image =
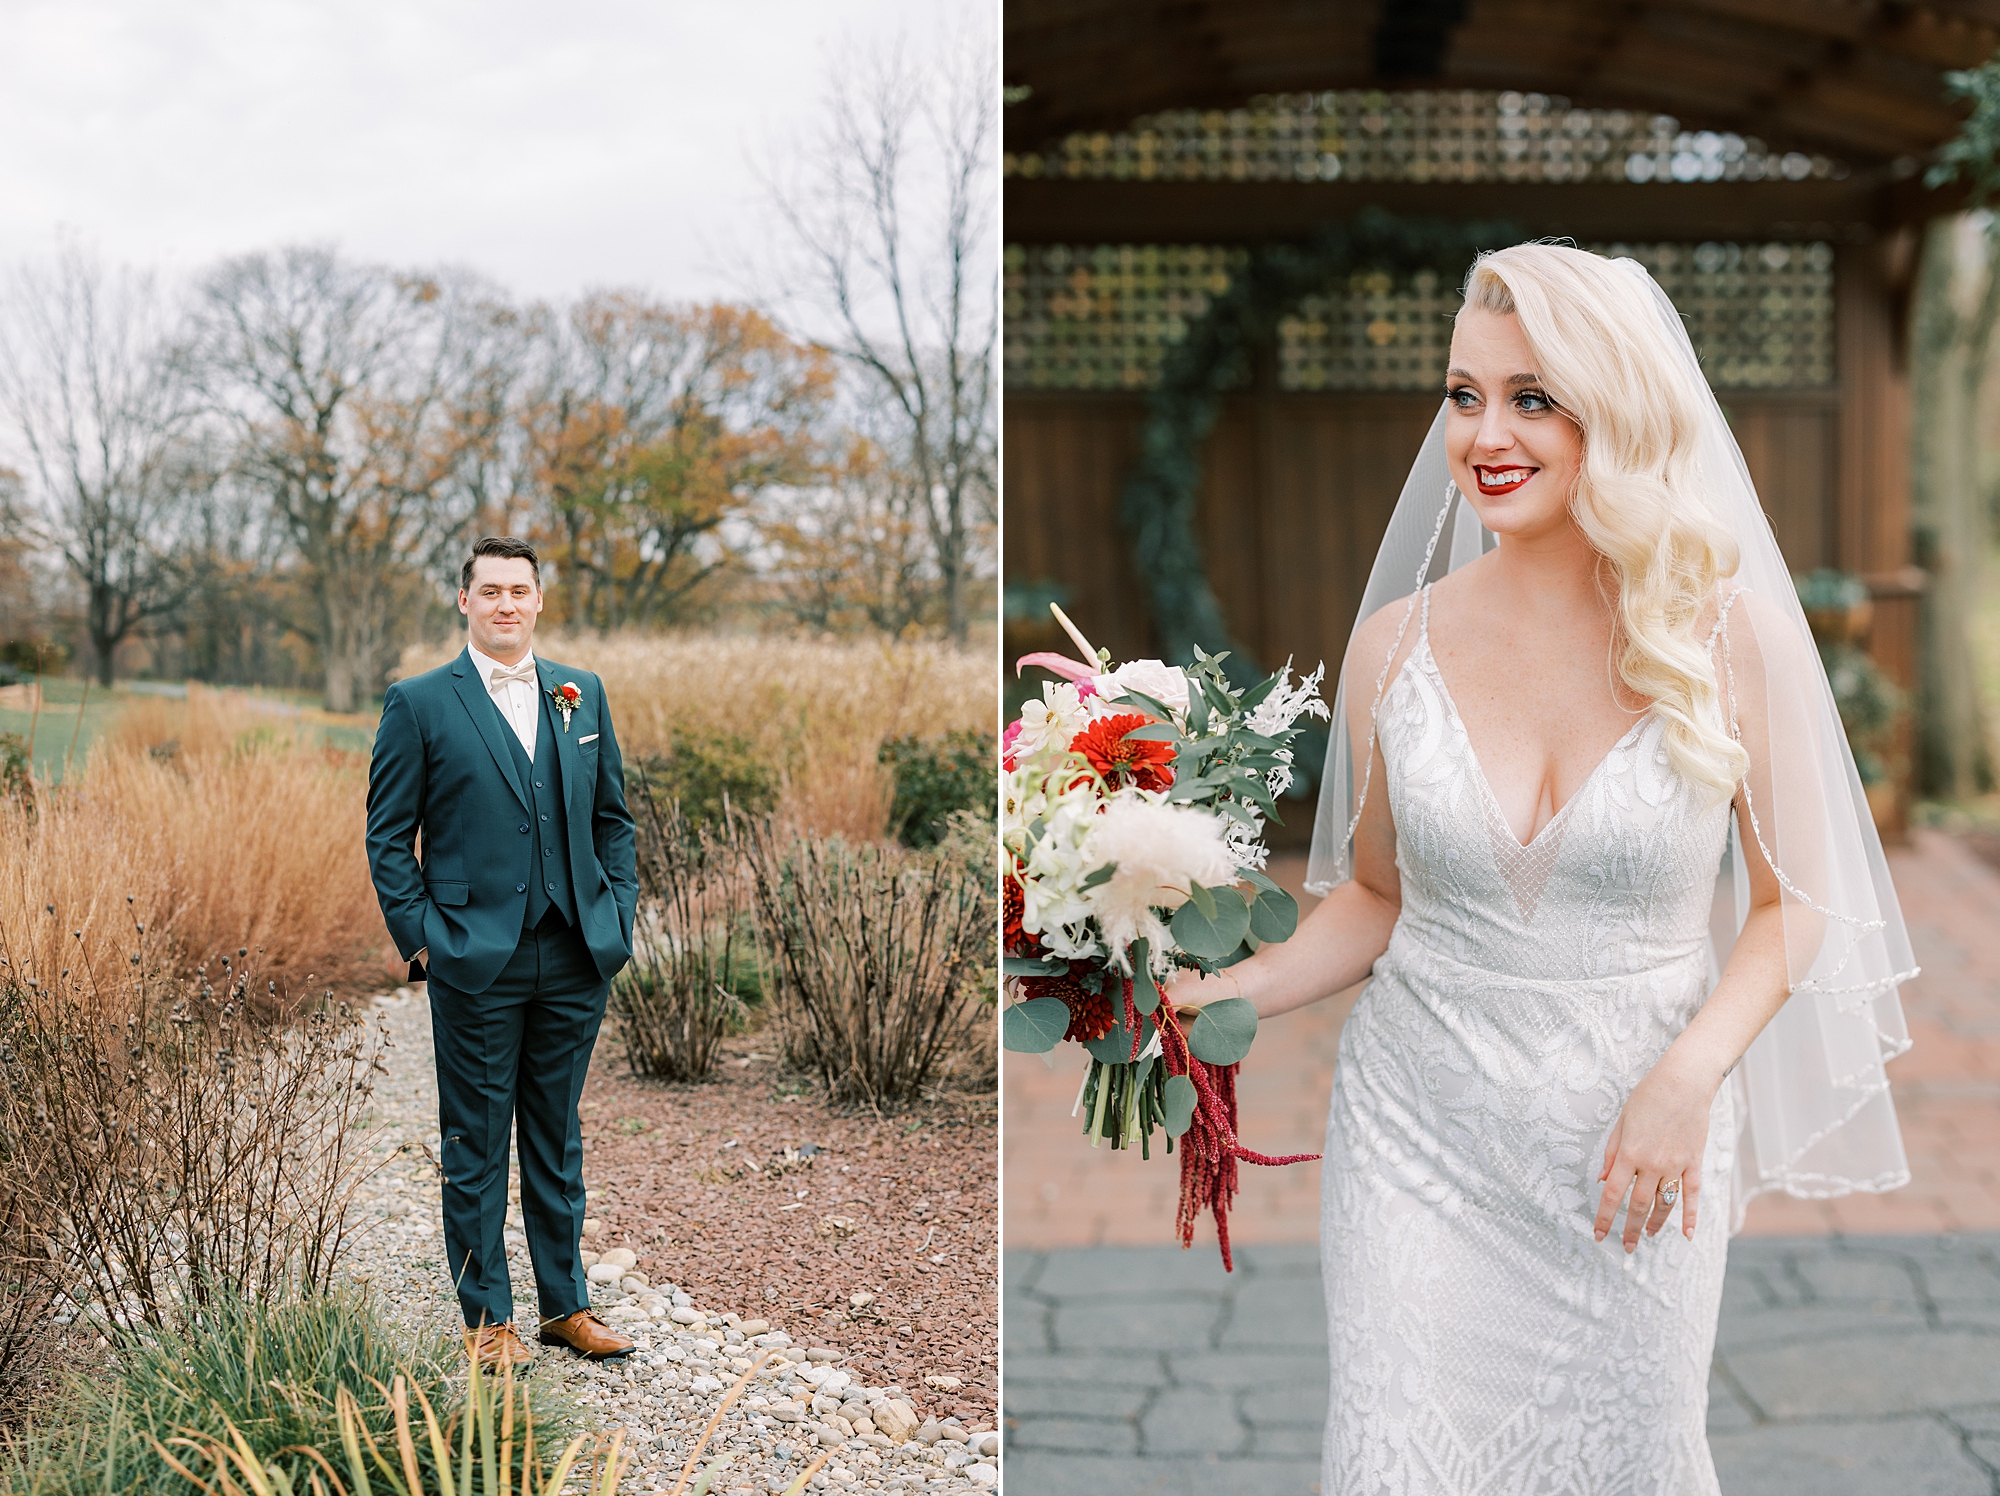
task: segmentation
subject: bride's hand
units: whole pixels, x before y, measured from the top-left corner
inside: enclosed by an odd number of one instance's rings
[[[1619,1205],[1630,1188],[1632,1199],[1626,1214],[1623,1244],[1628,1253],[1635,1249],[1643,1223],[1647,1235],[1656,1234],[1671,1214],[1672,1206],[1659,1198],[1668,1181],[1680,1181],[1683,1236],[1694,1235],[1711,1107],[1719,1084],[1684,1066],[1670,1050],[1634,1088],[1606,1142],[1604,1167],[1599,1177],[1604,1187],[1595,1225],[1595,1238],[1603,1240],[1614,1225]]]
[[[1242,995],[1240,980],[1223,972],[1210,976],[1197,970],[1182,971],[1160,986],[1164,1000],[1175,1009],[1198,1008],[1218,1000]]]

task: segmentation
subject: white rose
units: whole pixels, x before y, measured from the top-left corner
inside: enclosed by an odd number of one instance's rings
[[[1189,684],[1185,672],[1178,667],[1168,667],[1159,659],[1129,661],[1112,673],[1094,677],[1095,689],[1104,697],[1113,698],[1131,691],[1141,692],[1177,712],[1186,711],[1189,701]]]

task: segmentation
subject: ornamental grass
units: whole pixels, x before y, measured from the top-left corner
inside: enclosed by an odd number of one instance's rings
[[[472,1490],[499,1490],[498,1469],[507,1468],[513,1492],[555,1491],[551,1465],[570,1445],[572,1471],[599,1452],[601,1440],[577,1433],[578,1410],[561,1394],[536,1395],[463,1372],[464,1349],[452,1335],[418,1335],[387,1320],[371,1294],[348,1287],[294,1298],[218,1293],[185,1325],[115,1337],[103,1375],[67,1378],[54,1422],[18,1435],[0,1466],[8,1492],[74,1496],[114,1491],[142,1496],[192,1496],[193,1491],[290,1493],[362,1491],[456,1492],[467,1464],[466,1441],[486,1480]],[[362,1480],[327,1473],[347,1470],[350,1447],[361,1455]]]
[[[367,762],[362,754],[325,749],[282,717],[261,714],[241,695],[192,687],[186,702],[145,699],[126,707],[68,784],[39,784],[33,798],[0,797],[0,951],[16,971],[51,983],[70,970],[108,1000],[123,992],[119,977],[131,963],[133,923],[145,926],[147,955],[162,971],[187,971],[243,949],[255,953],[278,992],[356,991],[381,981],[385,943],[362,842]]]
[[[778,818],[806,832],[873,841],[887,835],[894,789],[893,767],[879,760],[883,742],[914,734],[929,738],[955,731],[996,732],[997,680],[992,654],[933,642],[884,639],[847,641],[684,634],[559,635],[552,632],[537,635],[536,654],[593,671],[601,677],[611,702],[620,747],[628,764],[674,752],[677,733],[724,734],[740,739],[780,776]],[[407,676],[443,663],[461,646],[455,641],[406,652],[402,673]]]

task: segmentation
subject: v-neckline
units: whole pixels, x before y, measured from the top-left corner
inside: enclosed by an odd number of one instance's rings
[[[1483,771],[1483,764],[1429,643],[1426,617],[1425,626],[1412,660],[1419,651],[1428,663],[1429,672],[1453,721],[1471,759],[1473,775],[1488,806],[1512,843],[1522,852],[1533,851],[1566,817],[1570,809],[1592,785],[1613,756],[1643,731],[1651,716],[1650,709],[1641,713],[1638,721],[1602,754],[1585,778],[1542,827],[1527,842],[1521,842]]]

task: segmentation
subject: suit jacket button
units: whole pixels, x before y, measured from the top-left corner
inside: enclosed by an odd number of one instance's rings
[[[556,887],[553,883],[547,884],[547,891],[551,893],[556,892]]]
[[[517,884],[517,893],[525,892],[526,888],[526,883]]]
[[[529,826],[525,823],[522,823],[518,829],[523,834],[527,834],[529,830]]]

